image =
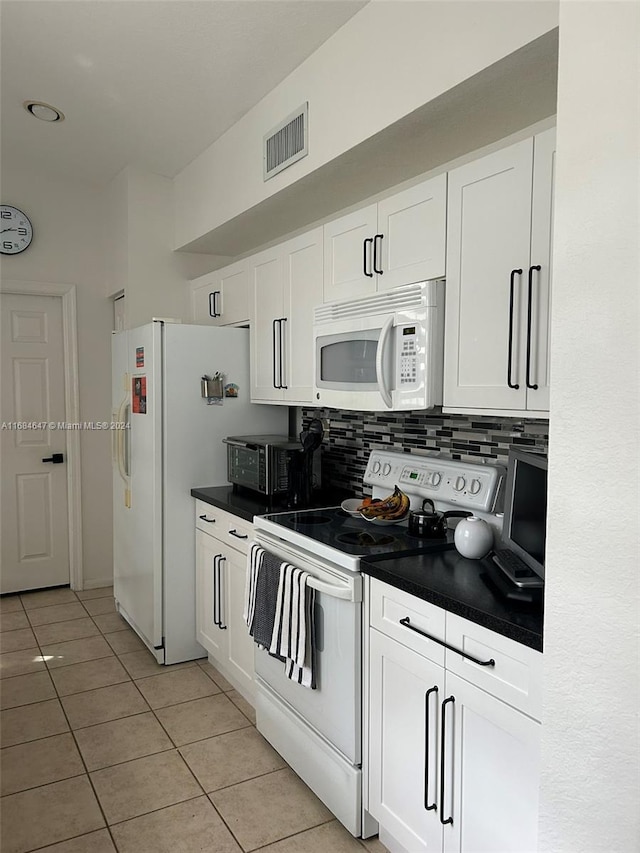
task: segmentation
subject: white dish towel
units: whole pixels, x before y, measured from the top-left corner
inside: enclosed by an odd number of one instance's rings
[[[310,574],[288,563],[282,563],[281,568],[272,639],[269,653],[285,658],[285,676],[301,685],[316,690],[315,641],[315,590],[308,585]]]

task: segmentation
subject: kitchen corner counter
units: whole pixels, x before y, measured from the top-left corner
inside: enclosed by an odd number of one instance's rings
[[[269,501],[264,497],[247,489],[235,488],[231,484],[223,486],[207,487],[200,487],[191,489],[191,496],[224,511],[228,512],[246,521],[253,522],[254,516],[263,515],[269,513],[289,511],[284,498]],[[341,491],[321,489],[314,493],[309,508],[318,508],[339,505],[344,498],[354,495]]]
[[[454,548],[411,557],[393,558],[373,562],[361,561],[361,571],[366,574],[507,637],[539,651],[543,649],[543,604],[525,604],[507,599],[499,594],[487,576],[487,566],[485,560],[472,560],[462,557]]]

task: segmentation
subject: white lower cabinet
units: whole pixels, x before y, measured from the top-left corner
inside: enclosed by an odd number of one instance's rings
[[[520,708],[532,710],[537,704],[541,654],[454,616],[458,632],[462,621],[466,626],[464,650],[475,658],[477,650],[491,649],[491,657],[477,656],[478,661],[493,660],[494,665],[486,667],[447,649],[443,662],[441,642],[449,644],[444,615],[444,633],[438,631],[439,616],[443,611],[380,582],[371,579],[369,646],[369,727],[368,736],[369,812],[380,824],[380,838],[393,853],[533,853],[537,848],[540,723]],[[474,683],[474,673],[479,673],[485,685],[492,676],[498,686],[505,680],[507,692],[519,689],[516,708]],[[468,680],[459,676],[447,664],[456,658],[468,667]],[[398,623],[408,608],[414,631]],[[424,638],[424,630],[439,642]],[[498,638],[495,646],[490,645],[491,636]],[[474,628],[479,634],[473,642]]]
[[[243,617],[247,545],[252,533],[253,525],[226,512],[218,510],[203,502],[196,500],[196,633],[198,642],[206,649],[212,662],[250,702],[254,696],[254,644]]]

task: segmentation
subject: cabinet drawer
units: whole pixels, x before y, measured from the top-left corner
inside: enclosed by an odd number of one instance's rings
[[[221,517],[226,513],[224,513],[204,501],[196,500],[195,505],[195,519],[196,529],[200,530],[212,536],[218,536],[217,529],[219,528]]]
[[[253,537],[253,523],[239,518],[233,514],[212,506],[204,501],[196,500],[196,528],[216,538],[221,542],[229,545],[245,555],[248,549],[248,543]]]
[[[541,720],[542,688],[542,654],[532,649],[451,613],[446,613],[446,639],[448,646],[453,646],[481,660],[495,659],[495,666],[481,666],[447,648],[446,655],[446,668],[535,719]]]
[[[438,664],[444,667],[445,653],[444,647],[401,624],[400,620],[408,617],[413,626],[439,640],[444,641],[445,635],[445,611],[408,593],[404,592],[385,583],[372,578],[370,584],[370,625],[383,633]]]

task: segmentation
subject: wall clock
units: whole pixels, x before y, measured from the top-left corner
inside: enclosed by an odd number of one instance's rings
[[[0,204],[0,254],[16,254],[25,250],[31,243],[33,236],[33,227],[27,215],[20,210],[10,205]]]

